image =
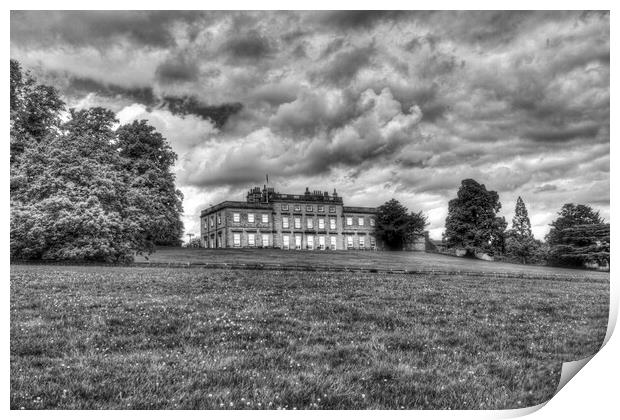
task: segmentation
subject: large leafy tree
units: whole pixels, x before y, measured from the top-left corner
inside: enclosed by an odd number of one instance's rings
[[[546,238],[550,248],[549,253],[549,259],[552,264],[572,266],[581,266],[585,263],[590,262],[604,264],[609,262],[609,252],[610,246],[609,227],[600,216],[599,212],[587,205],[568,203],[563,206],[557,219],[551,223],[551,228]]]
[[[449,202],[448,215],[446,219],[444,237],[449,247],[457,247],[465,249],[468,255],[472,256],[479,252],[484,252],[492,254],[504,252],[504,238],[506,223],[503,217],[496,216],[501,207],[497,192],[487,190],[485,186],[472,179],[466,179],[461,182],[457,197]]]
[[[539,245],[533,236],[531,229],[531,224],[525,204],[520,196],[518,197],[515,209],[515,214],[512,221],[512,228],[507,232],[506,247],[506,253],[510,256],[519,260],[524,264],[534,255]]]
[[[177,157],[163,137],[143,121],[124,126],[115,131],[112,127],[117,124],[114,113],[103,108],[93,108],[79,111],[71,110],[67,121],[62,124],[60,116],[65,106],[55,89],[38,83],[27,73],[23,73],[18,62],[11,60],[10,100],[11,124],[11,256],[18,258],[69,259],[119,261],[130,260],[135,253],[150,252],[157,243],[179,244],[183,226],[180,220],[182,194],[175,188],[171,167]]]
[[[182,205],[182,194],[175,186],[175,178],[171,169],[177,157],[162,135],[143,120],[120,126],[117,131],[117,147],[121,157],[124,170],[130,174],[128,182],[131,193],[129,198],[133,209],[143,218],[144,238],[146,247],[154,245],[180,245],[183,232],[183,225],[181,221]]]
[[[409,213],[407,208],[395,199],[393,199],[378,207],[376,216],[375,231],[376,238],[381,241],[389,250],[401,250],[414,241],[416,237],[423,234],[427,221],[422,212],[415,213],[413,212]]]
[[[128,189],[124,172],[120,171],[121,161],[113,146],[114,133],[112,127],[116,121],[112,112],[101,107],[87,110],[71,111],[71,118],[62,128],[62,133],[51,141],[39,143],[24,150],[21,159],[21,164],[13,168],[11,179],[11,255],[23,258],[105,260],[119,261],[131,259],[134,250],[139,250],[140,224],[126,216],[131,211],[128,205]]]

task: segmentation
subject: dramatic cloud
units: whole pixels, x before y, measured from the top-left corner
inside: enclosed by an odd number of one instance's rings
[[[200,209],[226,199],[244,200],[246,188],[262,183],[266,172],[276,188],[284,192],[301,192],[306,188],[331,190],[335,187],[349,205],[378,205],[394,197],[429,216],[431,237],[441,238],[449,200],[454,197],[462,179],[472,177],[500,194],[502,213],[510,221],[518,195],[526,201],[536,237],[542,238],[562,205],[567,202],[590,204],[609,220],[610,78],[610,29],[608,12],[551,11],[481,12],[450,11],[214,12],[59,12],[11,12],[11,55],[43,82],[56,86],[71,107],[105,106],[115,111],[122,123],[143,118],[163,133],[179,156],[175,170],[179,187],[184,193],[186,230],[197,233]]]

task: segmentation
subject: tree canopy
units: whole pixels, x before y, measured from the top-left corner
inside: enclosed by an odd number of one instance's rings
[[[409,213],[407,208],[395,199],[393,199],[378,207],[376,216],[375,231],[376,238],[382,242],[389,250],[401,250],[414,241],[416,236],[424,234],[424,229],[427,224],[426,218],[422,212],[415,213],[413,212]]]
[[[19,62],[10,59],[10,118],[11,122],[10,131],[10,142],[11,163],[13,163],[30,143],[37,143],[56,133],[61,124],[60,114],[65,105],[55,88],[37,83],[35,79],[27,72],[23,73]]]
[[[19,137],[21,147],[14,156],[12,147],[11,180],[11,256],[16,258],[35,259],[61,259],[123,261],[131,260],[135,253],[151,252],[156,243],[180,244],[183,226],[180,220],[182,209],[182,195],[175,187],[171,168],[177,158],[164,138],[144,121],[130,123],[114,130],[117,121],[112,111],[98,107],[80,110],[71,109],[67,120],[61,124],[59,118],[49,116],[56,112],[55,106],[44,106],[48,111],[37,114],[28,113],[28,107],[21,104],[24,100],[36,102],[20,81],[19,65],[11,60],[11,139]],[[54,89],[40,89],[50,94],[49,104],[63,104]],[[34,129],[27,121],[38,121],[41,127]]]
[[[120,126],[117,131],[117,145],[122,161],[123,169],[131,175],[128,182],[130,190],[135,192],[130,197],[132,207],[137,209],[143,216],[144,237],[146,242],[158,245],[180,245],[183,232],[183,225],[180,219],[183,195],[175,186],[175,179],[171,169],[177,157],[161,134],[143,120]]]
[[[610,238],[610,226],[600,216],[598,211],[594,211],[591,207],[587,205],[568,203],[563,206],[557,219],[551,223],[551,228],[546,238],[550,247],[549,256],[551,264],[573,266],[581,266],[587,263],[596,263],[604,265],[609,263]]]
[[[484,252],[492,254],[504,252],[504,232],[506,228],[505,218],[497,216],[497,212],[502,208],[497,192],[487,190],[485,186],[472,179],[464,179],[457,193],[457,198],[450,200],[448,210],[448,215],[446,219],[444,237],[449,247],[457,247],[465,249],[468,255],[472,256],[479,252]]]

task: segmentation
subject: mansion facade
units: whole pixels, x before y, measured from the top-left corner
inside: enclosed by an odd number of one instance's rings
[[[225,201],[201,211],[201,245],[208,248],[270,248],[306,250],[372,250],[377,248],[377,242],[374,234],[376,209],[369,207],[344,207],[342,198],[334,191],[331,195],[327,192],[306,190],[304,194],[297,195],[280,193],[266,187],[253,187],[247,194],[246,201]]]

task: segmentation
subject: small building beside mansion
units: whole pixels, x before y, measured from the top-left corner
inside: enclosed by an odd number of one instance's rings
[[[304,194],[298,195],[277,193],[273,188],[255,187],[248,192],[246,201],[225,201],[201,211],[201,245],[208,248],[272,248],[306,250],[372,250],[377,248],[377,243],[374,233],[376,209],[369,207],[347,207],[335,191],[331,194],[327,192],[306,190]]]

